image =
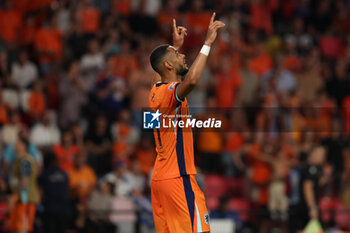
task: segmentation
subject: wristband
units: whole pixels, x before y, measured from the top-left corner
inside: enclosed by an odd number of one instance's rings
[[[211,47],[207,45],[203,45],[203,46],[200,51],[200,53],[201,53],[206,56],[208,56],[210,51]]]

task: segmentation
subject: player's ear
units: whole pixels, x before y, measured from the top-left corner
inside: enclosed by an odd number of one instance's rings
[[[173,69],[173,65],[170,61],[166,60],[165,59],[164,64],[165,69],[170,70],[172,70]]]

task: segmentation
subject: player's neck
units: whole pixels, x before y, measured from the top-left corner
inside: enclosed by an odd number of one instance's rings
[[[176,73],[167,73],[163,75],[162,78],[162,82],[167,83],[181,81],[181,77],[180,75],[176,75]]]

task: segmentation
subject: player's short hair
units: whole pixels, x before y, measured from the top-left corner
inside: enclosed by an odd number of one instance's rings
[[[162,72],[161,67],[160,65],[163,60],[163,59],[168,52],[167,48],[171,45],[165,44],[157,47],[153,50],[150,56],[150,62],[152,67],[157,73],[161,74]]]

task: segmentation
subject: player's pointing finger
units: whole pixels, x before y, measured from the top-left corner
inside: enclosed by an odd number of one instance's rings
[[[210,22],[211,23],[213,23],[216,15],[216,13],[214,12],[211,17]]]
[[[173,19],[173,31],[176,32],[177,30],[176,21],[177,20]]]

